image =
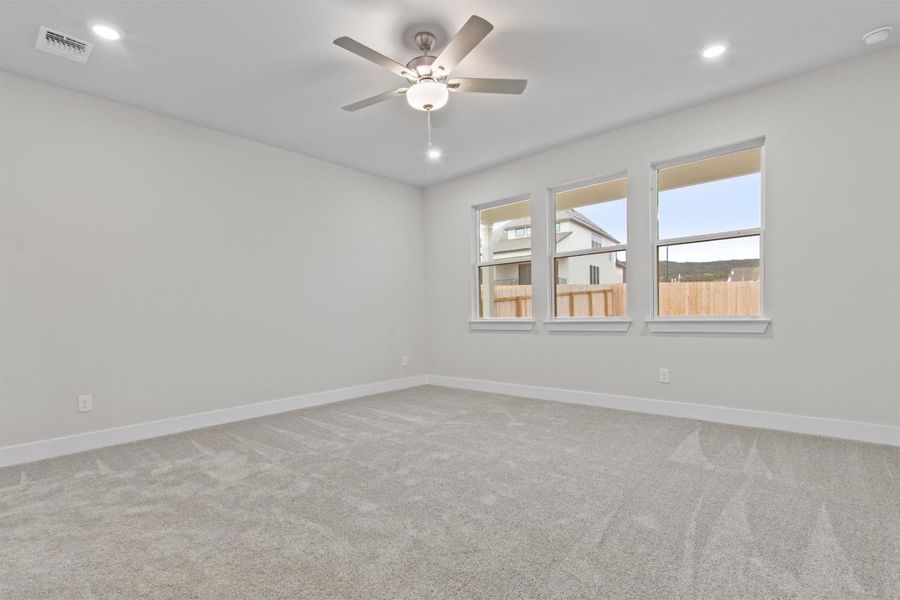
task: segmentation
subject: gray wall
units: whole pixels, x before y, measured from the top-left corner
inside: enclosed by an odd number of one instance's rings
[[[281,398],[311,392],[425,373],[422,190],[114,103],[4,73],[0,76],[0,446]],[[77,414],[76,396],[93,393],[94,412]],[[410,355],[410,367],[400,367],[400,355]]]
[[[898,375],[900,239],[898,235],[900,187],[900,110],[898,50],[892,49],[641,123],[426,189],[426,243],[429,367],[432,374],[500,381],[892,425],[900,423]],[[651,278],[649,164],[762,135],[767,136],[766,305],[773,323],[766,335],[649,334],[643,322],[651,311]],[[544,205],[548,187],[624,169],[629,172],[628,296],[633,325],[627,334],[549,334],[539,326],[531,333],[469,332],[471,280],[471,205],[531,192],[534,203],[535,312],[539,320],[547,315],[546,220]],[[671,384],[657,384],[657,369],[671,369]]]
[[[8,445],[418,374],[438,374],[894,425],[900,423],[900,285],[900,121],[898,117],[900,62],[894,49],[638,124],[427,189],[414,188],[103,100],[0,73],[0,446]],[[627,334],[549,334],[541,328],[526,334],[469,331],[471,205],[530,191],[541,210],[548,187],[625,168],[630,172],[629,301],[634,324]],[[648,334],[643,322],[650,312],[649,163],[761,135],[767,135],[767,306],[774,323],[765,336]],[[539,209],[534,216],[536,314],[546,316],[546,217]],[[95,394],[94,413],[75,413],[77,394]],[[672,384],[655,383],[659,367],[671,369]],[[410,355],[410,367],[400,368],[400,354]]]

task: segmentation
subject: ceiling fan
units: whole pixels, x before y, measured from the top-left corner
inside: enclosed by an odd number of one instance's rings
[[[492,31],[493,26],[483,18],[473,15],[437,56],[431,55],[435,42],[435,36],[430,32],[420,32],[415,35],[415,42],[422,54],[411,59],[405,66],[349,37],[339,37],[333,43],[406,79],[411,84],[342,107],[347,111],[355,111],[396,97],[405,96],[409,105],[415,109],[428,112],[442,108],[447,103],[450,92],[471,92],[505,94],[522,94],[528,81],[523,79],[450,78],[451,71]]]

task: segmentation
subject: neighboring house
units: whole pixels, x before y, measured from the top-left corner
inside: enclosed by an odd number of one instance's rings
[[[609,253],[565,258],[557,261],[557,281],[562,284],[602,284],[623,283],[625,279],[625,263],[616,260],[616,253]],[[617,245],[621,243],[581,213],[572,208],[556,212],[556,239],[559,253]],[[509,221],[484,234],[493,260],[527,257],[531,251],[531,230],[530,217]],[[494,285],[531,285],[531,262],[522,263],[497,266],[493,271]]]
[[[755,281],[759,281],[759,266],[748,266],[744,267],[733,267],[727,280],[729,282]]]

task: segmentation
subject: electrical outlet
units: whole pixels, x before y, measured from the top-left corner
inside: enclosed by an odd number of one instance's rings
[[[409,365],[409,358],[407,355],[403,355],[402,357],[401,355],[401,366],[404,367],[408,367]]]
[[[660,368],[659,371],[659,382],[666,384],[670,382],[669,375],[669,370],[666,368]]]
[[[77,408],[78,412],[91,412],[93,409],[93,399],[92,395],[78,395],[78,401]]]

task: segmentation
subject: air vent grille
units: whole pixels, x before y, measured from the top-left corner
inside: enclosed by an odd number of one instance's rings
[[[49,53],[81,63],[86,63],[93,49],[94,44],[85,41],[64,33],[41,26],[36,43],[36,48]]]

